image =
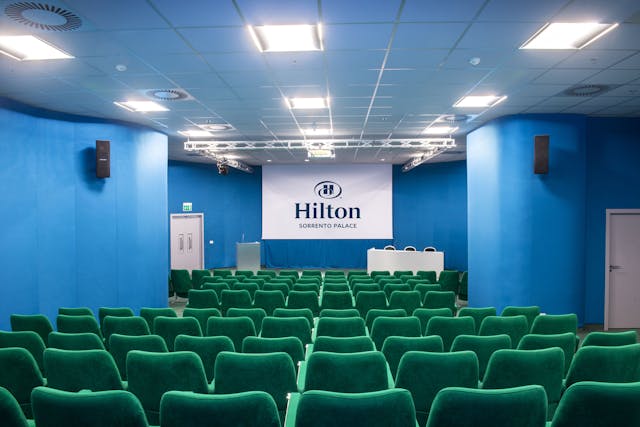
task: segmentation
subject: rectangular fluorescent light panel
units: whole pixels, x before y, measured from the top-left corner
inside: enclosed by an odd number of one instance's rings
[[[46,42],[36,37],[29,35],[22,35],[20,36],[0,36],[0,53],[4,54],[19,61],[28,60],[68,59],[74,57]]]
[[[307,152],[309,158],[335,158],[335,151],[331,148],[309,148]]]
[[[462,98],[456,102],[453,106],[461,108],[484,108],[493,107],[507,98],[506,96],[485,95],[487,96],[467,96]]]
[[[187,137],[192,137],[196,138],[209,137],[213,135],[208,131],[204,130],[187,130],[185,131],[179,131],[180,134]]]
[[[154,112],[169,111],[169,109],[155,102],[151,101],[123,101],[121,102],[114,102],[115,105],[133,112]]]
[[[287,103],[290,109],[321,109],[328,108],[328,104],[329,102],[328,98],[287,98]]]
[[[611,24],[589,23],[547,23],[519,48],[522,49],[581,49],[604,35],[618,26],[618,23]]]
[[[256,45],[261,52],[285,52],[316,51],[323,50],[321,39],[321,28],[319,24],[317,25],[277,25],[249,26],[248,29]]]
[[[448,135],[453,133],[458,130],[458,127],[442,126],[430,126],[432,127],[428,127],[421,133],[428,135]]]

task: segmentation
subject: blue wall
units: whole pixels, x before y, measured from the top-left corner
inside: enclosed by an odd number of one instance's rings
[[[263,240],[262,262],[270,268],[366,268],[366,249],[373,247],[381,247],[390,242],[399,246],[414,245],[420,248],[431,245],[445,251],[446,266],[466,270],[466,176],[465,161],[423,165],[407,173],[401,173],[399,167],[394,168],[393,185],[395,240]],[[245,241],[261,240],[261,173],[258,167],[253,175],[231,170],[228,176],[219,176],[214,166],[189,163],[169,162],[169,205],[171,214],[181,212],[182,202],[193,202],[193,212],[205,212],[205,267],[210,268],[235,266],[235,243],[245,234]],[[214,240],[214,245],[208,245],[208,240]]]
[[[494,121],[471,133],[467,138],[468,218],[469,304],[475,306],[495,306],[500,310],[507,305],[540,305],[543,311],[549,313],[575,312],[583,320],[585,275],[584,266],[586,183],[586,118],[579,116],[553,115],[507,117]],[[533,170],[534,135],[550,134],[549,175],[534,175]]]
[[[88,306],[95,310],[100,306],[166,306],[168,261],[167,238],[167,137],[158,133],[140,128],[32,110],[2,99],[0,106],[0,180],[2,187],[2,207],[0,211],[0,230],[4,243],[0,252],[0,269],[3,273],[3,285],[0,289],[0,328],[8,329],[10,313],[44,313],[54,321],[59,306]],[[111,140],[111,178],[97,179],[95,175],[95,139]]]
[[[587,165],[588,169],[587,182],[586,239],[586,268],[585,323],[604,323],[605,241],[605,209],[640,208],[640,119],[590,118],[587,124]]]

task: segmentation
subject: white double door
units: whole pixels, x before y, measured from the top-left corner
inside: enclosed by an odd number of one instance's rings
[[[203,214],[171,214],[170,219],[170,227],[171,269],[186,269],[190,271],[194,269],[204,269],[204,251]]]

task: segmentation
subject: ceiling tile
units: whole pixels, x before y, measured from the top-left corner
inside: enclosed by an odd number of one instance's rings
[[[545,84],[576,84],[595,74],[598,71],[589,69],[553,69],[546,72],[536,79],[534,83]]]
[[[628,83],[640,78],[640,75],[637,70],[615,69],[609,69],[594,75],[583,82],[589,84],[623,84]]]
[[[461,48],[485,48],[488,46],[495,48],[512,49],[516,49],[520,46],[541,27],[538,23],[523,22],[511,23],[492,23],[480,22],[473,24],[463,37],[458,46]]]
[[[401,23],[398,27],[393,44],[393,49],[445,49],[452,48],[456,42],[462,35],[467,25],[462,23]]]
[[[446,7],[443,7],[443,3],[439,0],[406,0],[401,19],[402,22],[420,21],[429,22],[437,22],[441,21],[454,22],[464,22],[471,21],[478,12],[483,4],[485,0],[450,0],[446,2]]]
[[[347,1],[339,0],[321,0],[322,14],[324,22],[329,24],[338,23],[362,23],[385,22],[393,22],[398,12],[400,4],[400,0],[388,0],[372,5],[370,0],[351,0]]]
[[[339,50],[386,49],[388,45],[393,25],[389,24],[334,24],[324,26],[324,38],[325,42],[324,46],[327,51]]]
[[[314,0],[237,0],[241,12],[249,25],[265,25],[310,24],[318,22],[318,15],[317,2]]]
[[[479,21],[490,21],[494,22],[507,21],[539,22],[543,23],[548,21],[568,3],[568,0],[538,0],[530,2],[526,2],[509,0],[490,0],[487,5],[483,9],[478,18]]]
[[[235,25],[242,26],[243,23],[237,11],[231,1],[221,1],[213,2],[209,0],[189,0],[188,3],[171,0],[151,0],[151,2],[165,18],[175,27],[188,27],[231,26]]]
[[[113,33],[114,38],[136,54],[143,57],[148,57],[155,54],[182,54],[193,53],[192,49],[183,40],[174,30],[133,30],[131,31],[118,31]]]
[[[70,10],[81,15],[82,18],[89,20],[96,29],[115,30],[129,29],[160,28],[168,28],[168,23],[158,15],[148,2],[144,1],[120,0],[111,0],[107,2],[100,0],[64,0]]]
[[[577,51],[577,52],[560,63],[556,65],[556,68],[581,68],[604,69],[609,67],[633,55],[636,51],[624,50],[606,50],[585,49]]]

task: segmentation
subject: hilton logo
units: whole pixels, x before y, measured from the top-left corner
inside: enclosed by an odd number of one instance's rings
[[[333,199],[338,197],[342,194],[342,189],[340,185],[332,181],[323,181],[315,185],[314,191],[315,193],[322,198],[327,199]]]

